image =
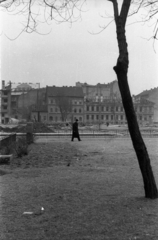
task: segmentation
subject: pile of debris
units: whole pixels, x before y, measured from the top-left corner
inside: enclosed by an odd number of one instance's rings
[[[36,133],[47,133],[56,132],[54,130],[50,128],[46,125],[43,123],[37,122],[33,124],[33,132]]]
[[[27,126],[26,128],[27,124],[18,124],[20,125],[10,128],[9,126],[4,128],[0,126],[0,131],[3,132],[3,131],[9,133],[26,133],[27,131],[26,132]],[[44,123],[36,122],[37,123],[33,123],[33,132],[36,133],[49,133],[54,132],[54,130],[50,128],[46,125]]]

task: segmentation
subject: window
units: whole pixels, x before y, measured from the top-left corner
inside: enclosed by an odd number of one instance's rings
[[[89,111],[89,106],[87,106],[87,111]]]
[[[91,119],[94,120],[94,115],[91,115]]]
[[[101,115],[101,119],[104,120],[104,115]]]
[[[91,109],[92,109],[93,112],[94,110],[94,106],[93,105]]]
[[[83,110],[79,109],[79,113],[83,112],[81,111]]]
[[[87,120],[89,120],[89,115],[87,115]]]
[[[106,107],[106,111],[109,111],[109,107]]]
[[[58,108],[55,108],[55,112],[58,112]]]
[[[102,105],[101,109],[102,113],[104,111],[104,107]]]
[[[49,100],[49,104],[52,104],[53,103],[53,99],[51,97]]]
[[[74,109],[74,113],[78,112],[76,111],[78,110]]]
[[[140,120],[142,120],[142,116],[140,114],[139,119]]]
[[[49,120],[52,121],[53,119],[52,115],[51,117],[50,115]]]
[[[53,112],[53,108],[50,108],[50,112]]]
[[[123,112],[123,107],[121,107],[121,112]]]
[[[110,119],[109,118],[108,114],[107,116],[106,114],[106,120]]]
[[[96,119],[98,120],[99,119],[99,115],[96,115]]]
[[[116,112],[118,112],[118,107],[116,107]]]
[[[140,107],[140,112],[142,112],[142,107]]]
[[[7,108],[7,106],[3,106],[3,109],[6,110]]]
[[[43,116],[43,120],[45,121],[46,120],[46,116]]]
[[[113,115],[111,115],[111,120],[113,120]]]
[[[97,106],[96,109],[97,112],[99,112],[99,106]]]
[[[121,120],[123,120],[123,115],[121,115]]]

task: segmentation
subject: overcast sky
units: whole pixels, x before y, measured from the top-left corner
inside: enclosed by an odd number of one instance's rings
[[[106,25],[111,19],[102,18],[101,15],[105,15],[105,11],[112,15],[112,6],[111,2],[103,0],[89,0],[88,5],[84,7],[87,11],[81,15],[83,19],[71,25],[67,23],[56,24],[52,21],[52,25],[41,24],[39,31],[44,34],[52,31],[47,35],[40,35],[36,33],[29,34],[25,33],[21,34],[16,40],[11,41],[6,36],[13,39],[19,34],[23,27],[22,23],[23,19],[19,16],[15,15],[10,15],[1,12],[2,27],[1,44],[1,79],[14,82],[31,82],[33,83],[40,82],[41,87],[56,85],[57,86],[74,86],[77,81],[89,83],[87,84],[108,83],[114,81],[116,77],[113,67],[116,62],[118,54],[118,50],[116,38],[116,32],[114,23],[101,33],[96,35],[90,34],[101,31],[100,26]],[[137,94],[141,92],[158,86],[158,73],[157,69],[158,63],[158,43],[153,47],[153,41],[147,41],[152,35],[152,27],[148,24],[135,23],[127,26],[127,38],[128,42],[130,63],[129,68],[129,83],[132,94]],[[135,16],[129,19],[130,23],[137,20],[139,16]],[[154,47],[157,52],[155,54]]]

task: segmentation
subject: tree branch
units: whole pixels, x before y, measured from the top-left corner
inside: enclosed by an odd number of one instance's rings
[[[113,3],[114,12],[115,22],[116,22],[119,15],[118,6],[117,0],[107,0]]]
[[[122,4],[121,13],[120,11],[120,16],[122,20],[123,27],[125,27],[126,22],[129,10],[131,2],[131,0],[124,0]]]

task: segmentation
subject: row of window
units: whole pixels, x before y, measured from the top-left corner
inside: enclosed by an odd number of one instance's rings
[[[81,101],[73,100],[72,99],[72,104],[77,105],[82,105],[83,103],[83,101],[79,100]],[[49,102],[49,104],[56,104],[56,100],[55,99],[51,99],[50,97]]]
[[[111,115],[104,115],[106,116],[102,115],[99,117],[99,115],[86,115],[86,119],[89,120],[123,120],[124,119],[124,115],[115,115],[117,116]]]
[[[59,113],[57,112],[61,113],[60,112],[59,108],[55,107],[57,108],[52,108],[52,107],[48,110],[51,110],[49,112],[53,113],[51,112]],[[73,112],[76,113],[82,113],[82,109],[81,108],[79,109],[73,109]]]
[[[142,120],[147,121],[152,119],[152,116],[147,116],[149,117],[145,116],[140,116],[142,115],[138,116],[138,118],[141,122]]]
[[[125,115],[99,115],[101,116],[97,115],[86,115],[86,119],[89,120],[123,120],[125,119]],[[138,115],[138,119],[141,121],[143,120],[146,121],[151,120],[152,116],[144,116],[140,115],[139,117]]]
[[[138,112],[151,112],[152,111],[152,107],[135,107],[135,111]]]
[[[123,107],[117,107],[113,108],[115,107],[103,106],[99,107],[101,106],[87,106],[87,109],[85,110],[90,111],[95,111],[100,112],[98,111],[105,112],[103,111],[109,112],[109,111],[113,112],[114,111],[119,112],[117,111],[123,112]]]
[[[62,121],[62,118],[60,116],[56,116],[52,117],[54,116],[49,116],[49,121],[56,121],[54,122]],[[42,119],[40,120],[46,121],[47,120],[47,116],[45,115],[41,117]],[[84,119],[81,117],[78,118],[80,122],[81,121]],[[33,116],[33,119],[36,119],[36,116]],[[77,117],[74,117],[74,121],[76,118]],[[70,120],[71,120],[71,119],[70,118]]]
[[[117,107],[103,106],[87,106],[86,110],[89,111],[95,111],[100,112],[98,111],[104,112],[104,111],[108,112],[112,111],[110,112],[123,112],[123,107],[115,106]],[[139,106],[141,107],[135,107],[135,111],[138,112],[150,112],[152,111],[152,107],[145,107]]]

